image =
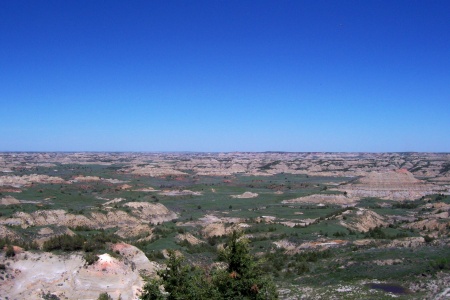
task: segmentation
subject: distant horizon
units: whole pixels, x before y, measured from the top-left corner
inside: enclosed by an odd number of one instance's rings
[[[277,153],[281,154],[286,153],[286,154],[305,153],[349,153],[347,154],[356,153],[378,154],[389,153],[398,154],[421,153],[444,154],[450,154],[450,152],[420,151],[380,151],[376,152],[368,151],[270,151],[272,150],[264,151],[93,151],[82,151],[84,150],[76,151],[32,151],[34,150],[26,151],[1,151],[0,149],[0,153],[150,153],[148,154],[156,153],[154,154],[163,153],[210,153],[262,153],[271,154],[269,153],[277,154]]]
[[[173,152],[177,150],[197,152],[260,152],[264,149],[280,149],[285,152],[450,152],[450,37],[450,1],[369,0],[365,1],[212,0],[126,1],[45,1],[17,0],[0,3],[1,70],[0,77],[0,148],[4,151],[80,151],[123,152]]]

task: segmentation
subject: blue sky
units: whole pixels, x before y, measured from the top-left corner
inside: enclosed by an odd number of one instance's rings
[[[217,1],[210,0],[200,1],[35,1],[5,0],[0,2],[0,151],[371,151],[421,151],[450,152],[450,1],[445,1]]]

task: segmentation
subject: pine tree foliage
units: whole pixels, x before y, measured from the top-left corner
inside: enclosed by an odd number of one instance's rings
[[[248,240],[244,238],[240,232],[234,231],[231,235],[223,251],[220,256],[228,265],[227,269],[216,273],[213,280],[215,285],[218,289],[223,299],[278,299],[276,287],[270,277],[266,277],[250,252]]]
[[[271,278],[264,275],[261,269],[250,252],[248,241],[242,237],[242,233],[234,231],[231,235],[224,249],[219,255],[222,260],[227,263],[227,268],[215,271],[212,276],[208,276],[203,270],[197,267],[192,267],[184,263],[184,258],[176,255],[173,251],[169,251],[169,257],[166,268],[158,272],[159,278],[150,280],[145,284],[141,300],[189,300],[193,299],[197,300],[208,299],[244,299],[267,300],[278,299],[276,287]]]

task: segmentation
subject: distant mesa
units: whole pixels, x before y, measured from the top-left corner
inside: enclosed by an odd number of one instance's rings
[[[339,187],[338,190],[346,192],[349,197],[358,197],[362,198],[367,197],[372,197],[390,200],[406,200],[417,199],[421,197],[442,191],[442,188],[438,186],[415,178],[414,175],[405,169],[401,169],[393,171],[378,172],[374,171],[369,173],[355,182]]]

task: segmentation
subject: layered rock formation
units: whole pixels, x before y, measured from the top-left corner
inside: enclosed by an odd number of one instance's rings
[[[0,176],[0,186],[6,186],[19,187],[31,185],[33,183],[65,183],[66,181],[59,177],[44,175],[36,175],[32,174],[34,175],[12,176]]]
[[[177,214],[173,212],[168,209],[162,204],[158,203],[138,202],[129,202],[123,205],[132,208],[132,213],[137,216],[138,216],[141,221],[146,222],[153,224],[161,223],[163,222],[170,221],[177,218]]]
[[[371,172],[354,183],[345,185],[338,188],[341,191],[345,191],[349,197],[358,197],[363,198],[368,197],[379,198],[389,200],[413,200],[431,194],[436,193],[443,190],[443,188],[417,179],[408,171],[404,169],[400,169],[395,171],[377,172]]]
[[[86,213],[86,215],[80,215],[68,213],[63,210],[40,210],[32,213],[16,212],[11,218],[0,219],[0,224],[9,225],[20,226],[24,228],[31,226],[44,226],[53,225],[71,227],[83,226],[91,228],[107,228],[120,227],[119,234],[123,235],[127,233],[134,233],[131,235],[136,235],[148,233],[148,225],[143,226],[146,230],[139,226],[146,224],[155,224],[176,219],[178,215],[168,209],[163,205],[159,203],[154,204],[145,202],[130,202],[123,205],[132,209],[132,215],[120,210],[113,210],[106,213],[96,212]]]
[[[351,220],[343,221],[340,222],[342,225],[352,230],[362,232],[366,232],[376,227],[383,226],[387,226],[388,224],[386,218],[370,210],[360,208],[353,212],[347,214],[352,216]]]

